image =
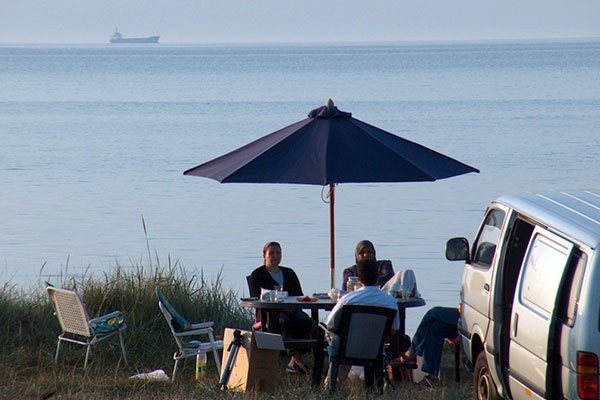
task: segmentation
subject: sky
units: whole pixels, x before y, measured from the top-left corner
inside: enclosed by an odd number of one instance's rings
[[[116,26],[127,37],[161,35],[160,43],[286,43],[309,42],[374,42],[518,39],[600,38],[600,0],[319,0],[225,0],[215,1],[193,0],[107,0],[101,1],[79,0],[0,0],[0,43],[106,43]]]

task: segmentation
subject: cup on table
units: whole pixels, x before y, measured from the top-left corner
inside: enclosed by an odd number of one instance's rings
[[[332,288],[329,292],[328,294],[330,299],[333,301],[337,302],[340,298],[342,294],[342,292],[341,290],[336,288]]]
[[[276,291],[272,290],[261,288],[261,294],[260,299],[263,301],[274,301],[275,297],[275,292]]]
[[[281,300],[288,295],[283,290],[283,286],[279,285],[275,285],[277,286],[274,286],[274,291],[273,295],[274,295],[273,301],[277,301]]]

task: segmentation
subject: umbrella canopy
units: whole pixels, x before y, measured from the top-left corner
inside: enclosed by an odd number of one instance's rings
[[[330,99],[327,105],[310,111],[307,118],[263,137],[220,157],[185,171],[184,175],[200,176],[214,179],[222,183],[280,183],[330,185],[330,240],[331,262],[331,286],[334,287],[334,226],[333,222],[334,184],[352,182],[401,182],[434,181],[479,170],[425,147],[353,118],[351,113],[340,111]]]

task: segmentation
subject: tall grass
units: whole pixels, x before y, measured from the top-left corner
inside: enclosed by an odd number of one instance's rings
[[[123,311],[127,326],[125,343],[130,364],[126,368],[122,362],[118,341],[110,339],[96,347],[87,371],[82,370],[85,352],[82,346],[63,346],[58,366],[54,365],[53,358],[60,329],[43,285],[27,291],[5,281],[0,287],[0,368],[0,398],[60,398],[79,399],[102,398],[123,398],[140,400],[174,398],[259,399],[340,399],[349,400],[366,398],[360,382],[346,384],[334,397],[313,389],[308,376],[286,374],[283,368],[287,360],[282,359],[277,375],[278,383],[273,394],[265,394],[228,392],[216,389],[219,377],[209,356],[208,379],[202,382],[194,382],[193,359],[178,372],[178,381],[174,383],[136,381],[127,378],[133,374],[162,368],[170,375],[173,364],[172,355],[176,347],[165,320],[158,308],[155,290],[158,286],[168,300],[191,322],[214,321],[216,334],[220,334],[225,327],[250,328],[253,319],[251,311],[240,307],[237,294],[222,287],[221,273],[211,281],[206,280],[201,271],[189,274],[179,261],[173,262],[169,256],[164,264],[156,256],[148,268],[140,263],[131,268],[124,268],[118,265],[109,272],[95,276],[88,270],[79,276],[58,279],[53,285],[77,290],[82,296],[92,318],[118,309]],[[433,388],[406,382],[396,383],[397,388],[386,392],[380,399],[465,399],[471,396],[470,376],[465,376],[461,384],[452,383],[452,351],[446,348],[442,368],[443,384]]]
[[[91,318],[116,310],[121,310],[128,326],[126,346],[131,365],[137,369],[159,366],[171,365],[175,344],[166,322],[159,310],[155,291],[158,287],[177,310],[191,322],[214,321],[216,335],[220,334],[226,326],[248,329],[252,323],[252,312],[240,307],[237,293],[222,288],[220,272],[212,281],[206,280],[202,271],[190,275],[179,261],[173,262],[169,256],[164,267],[157,256],[153,267],[144,267],[141,263],[127,270],[118,265],[109,272],[96,276],[88,271],[80,276],[67,278],[58,282],[49,282],[56,286],[76,290],[81,294]],[[28,293],[6,282],[0,288],[0,321],[5,321],[0,326],[1,358],[7,358],[16,353],[31,354],[20,361],[26,364],[33,362],[31,355],[40,353],[51,360],[60,328],[42,284]],[[94,353],[93,358],[119,357],[119,352],[107,352],[100,350]],[[60,355],[72,352],[83,355],[82,347],[71,346]]]

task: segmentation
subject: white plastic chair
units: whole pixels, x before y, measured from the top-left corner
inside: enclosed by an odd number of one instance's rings
[[[173,335],[179,351],[174,353],[173,358],[175,362],[171,381],[175,380],[177,370],[180,360],[187,357],[195,356],[200,353],[207,353],[212,350],[218,375],[221,369],[221,363],[219,355],[217,351],[223,349],[223,340],[214,340],[213,329],[214,322],[211,321],[193,324],[189,324],[172,306],[164,297],[158,288],[156,289],[159,300],[158,303],[160,309],[168,323],[170,329]],[[186,340],[193,336],[198,336],[201,335],[208,335],[209,342],[203,342],[196,340]],[[183,330],[176,329],[176,325],[181,325]]]
[[[57,288],[49,285],[46,290],[51,300],[61,327],[62,333],[58,336],[58,340],[55,358],[55,363],[58,363],[60,348],[63,341],[79,344],[87,347],[84,368],[87,368],[90,355],[92,350],[92,346],[118,333],[124,361],[127,366],[127,357],[124,343],[123,332],[127,326],[121,318],[117,318],[122,315],[121,311],[115,311],[97,318],[90,319],[85,306],[79,294],[75,291]]]

